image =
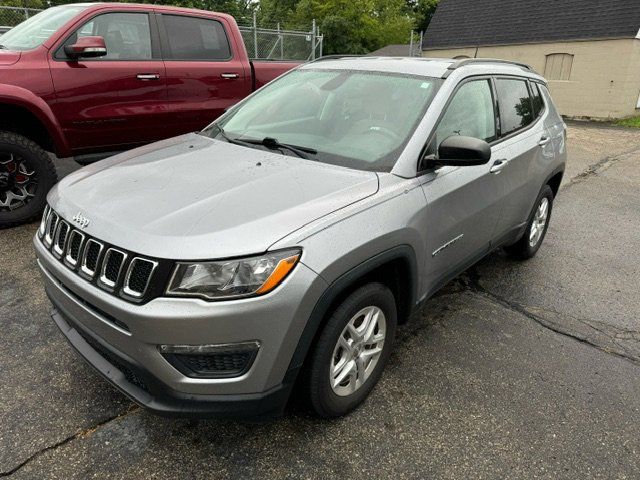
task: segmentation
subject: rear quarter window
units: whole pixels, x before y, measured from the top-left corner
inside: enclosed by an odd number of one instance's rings
[[[502,137],[508,135],[531,124],[534,120],[533,107],[526,81],[517,79],[509,79],[499,78],[495,80],[498,97]]]

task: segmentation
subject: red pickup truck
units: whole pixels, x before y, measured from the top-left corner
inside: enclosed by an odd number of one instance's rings
[[[115,152],[203,128],[228,108],[261,86],[298,65],[292,62],[253,62],[249,60],[238,25],[230,15],[173,7],[111,3],[107,4],[75,4],[49,8],[19,25],[0,37],[0,228],[30,220],[42,210],[47,192],[57,179],[49,151],[60,157],[80,156],[93,153]]]

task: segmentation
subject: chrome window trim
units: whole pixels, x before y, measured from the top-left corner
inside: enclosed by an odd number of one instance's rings
[[[56,227],[53,244],[52,252],[57,258],[61,258],[66,251],[66,247],[71,229],[71,227],[68,222],[67,222],[61,218]],[[67,225],[67,231],[62,247],[59,247],[59,240],[61,232],[63,225]]]
[[[123,284],[124,286],[122,292],[126,296],[138,299],[144,296],[148,288],[154,273],[156,269],[159,264],[157,261],[137,256],[131,260],[128,267]],[[143,291],[140,293],[134,291],[129,288],[129,282],[132,270],[134,265],[137,261],[141,261],[153,264],[152,265],[152,268],[147,278]]]
[[[94,278],[97,268],[99,264],[101,255],[105,245],[98,241],[93,239],[88,239],[82,255],[82,260],[80,270],[82,273],[90,278]],[[89,246],[92,242],[99,246],[98,259],[96,267],[96,270],[91,270],[87,268],[86,264],[86,260],[87,254],[89,250]]]
[[[128,257],[127,253],[120,250],[116,248],[111,247],[106,250],[102,263],[101,269],[101,273],[99,279],[99,283],[103,286],[113,290],[120,277],[123,268],[126,262]],[[123,259],[116,276],[116,281],[114,282],[106,278],[105,273],[108,262],[110,257],[114,253],[119,253],[123,255]]]
[[[52,211],[47,221],[44,239],[44,243],[47,248],[51,247],[53,242],[53,238],[50,234],[51,229],[51,225],[55,218],[55,223],[53,228],[54,232],[54,237],[57,228],[57,224],[60,218],[58,214],[54,211]]]
[[[64,261],[67,266],[73,269],[76,268],[82,256],[84,243],[86,238],[86,236],[78,230],[74,229],[68,234],[68,245],[67,252],[64,258]],[[72,239],[75,235],[80,236],[80,243],[78,251],[78,258],[74,260],[71,256],[71,251]]]

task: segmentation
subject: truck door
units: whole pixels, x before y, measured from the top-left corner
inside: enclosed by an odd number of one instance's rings
[[[162,48],[162,53],[166,68],[167,82],[168,110],[171,114],[166,127],[174,135],[200,130],[217,118],[228,108],[247,96],[251,91],[251,72],[247,69],[246,54],[244,48],[236,43],[231,28],[238,28],[222,18],[216,19],[210,17],[163,13],[157,15]]]
[[[161,59],[154,18],[146,11],[128,10],[124,12],[99,13],[86,21],[61,43],[52,49],[54,53],[50,59],[50,68],[56,94],[56,99],[52,107],[75,151],[85,151],[111,149],[116,150],[127,145],[142,144],[162,138],[166,99],[165,69]],[[100,36],[104,38],[107,49],[107,56],[74,60],[69,59],[64,52],[64,46],[74,44],[79,36]]]

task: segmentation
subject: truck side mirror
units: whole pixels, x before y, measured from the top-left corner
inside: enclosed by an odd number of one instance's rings
[[[80,58],[95,58],[107,55],[107,50],[104,38],[100,36],[86,36],[78,38],[74,44],[65,46],[64,49],[66,55],[71,59],[76,60]]]

